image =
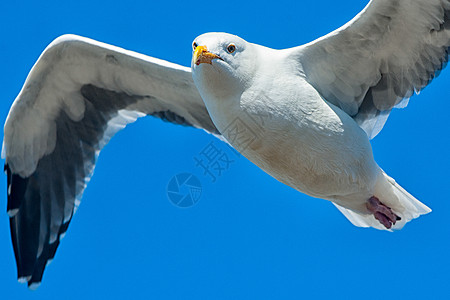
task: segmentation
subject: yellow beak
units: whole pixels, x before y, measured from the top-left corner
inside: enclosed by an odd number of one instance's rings
[[[201,63],[205,63],[212,64],[212,60],[215,59],[221,59],[220,56],[217,55],[207,51],[207,47],[205,46],[197,46],[194,52],[193,56],[193,60],[196,65],[200,65]]]

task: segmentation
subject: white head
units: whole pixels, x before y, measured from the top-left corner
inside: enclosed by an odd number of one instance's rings
[[[225,33],[206,33],[196,38],[193,43],[193,55],[191,67],[194,81],[204,100],[207,101],[212,98],[219,99],[226,99],[235,96],[240,95],[251,83],[256,70],[257,52],[254,45],[249,43],[237,36]]]

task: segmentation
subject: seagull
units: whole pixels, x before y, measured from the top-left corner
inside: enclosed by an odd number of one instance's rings
[[[450,44],[450,0],[372,0],[353,20],[327,35],[307,44],[289,49],[277,50],[250,43],[234,35],[223,33],[206,33],[194,39],[191,68],[185,67],[75,35],[64,35],[53,41],[43,52],[29,74],[22,89],[12,105],[5,124],[2,153],[7,177],[8,212],[19,282],[27,282],[30,288],[37,288],[41,281],[45,267],[52,260],[77,208],[94,169],[99,152],[119,130],[141,117],[150,115],[172,123],[199,128],[225,141],[274,178],[310,196],[331,201],[354,225],[392,231],[401,228],[409,221],[432,210],[412,196],[383,171],[374,160],[370,142],[382,129],[392,109],[406,106],[410,97],[424,88],[446,65]]]

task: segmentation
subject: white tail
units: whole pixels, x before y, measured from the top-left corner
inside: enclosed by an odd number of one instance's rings
[[[389,231],[401,229],[406,223],[424,214],[431,212],[431,209],[419,201],[405,190],[390,177],[385,173],[383,171],[375,187],[375,196],[383,203],[391,208],[401,219],[391,229],[387,229],[371,214],[364,214],[356,212],[350,209],[345,208],[333,202],[333,203],[353,225],[360,227],[371,227],[382,230],[387,230]]]

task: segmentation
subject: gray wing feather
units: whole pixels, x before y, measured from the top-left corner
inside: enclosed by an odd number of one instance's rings
[[[450,0],[372,0],[360,14],[341,28],[309,44],[294,49],[293,54],[296,60],[300,61],[305,77],[322,95],[326,100],[336,105],[353,117],[368,134],[371,139],[381,130],[391,109],[397,106],[406,106],[407,99],[424,88],[439,72],[447,63],[450,44]]]

